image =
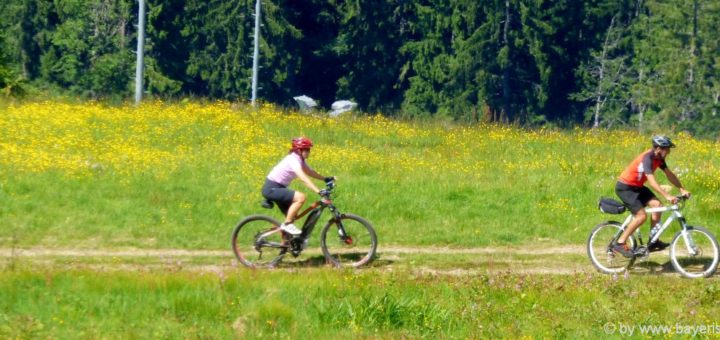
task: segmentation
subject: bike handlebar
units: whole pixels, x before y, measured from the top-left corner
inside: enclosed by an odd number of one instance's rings
[[[677,195],[676,197],[679,201],[683,201],[688,200],[690,199],[691,195]]]
[[[690,199],[690,195],[677,195],[674,197],[678,200],[677,201],[675,204],[679,206],[680,209],[683,209],[686,201]]]
[[[335,183],[334,180],[329,180],[327,181],[326,182],[326,188],[322,190],[320,190],[319,195],[324,198],[326,199],[330,199],[330,195],[335,187]]]

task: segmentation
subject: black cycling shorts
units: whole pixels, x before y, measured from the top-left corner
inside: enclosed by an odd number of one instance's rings
[[[615,188],[616,195],[628,206],[633,214],[646,207],[649,201],[657,198],[653,192],[648,188],[644,186],[640,187],[632,186],[626,184],[618,181]]]
[[[267,179],[262,189],[262,195],[267,199],[275,203],[282,212],[282,213],[286,215],[291,204],[292,204],[295,193],[295,191],[289,189],[283,185]]]

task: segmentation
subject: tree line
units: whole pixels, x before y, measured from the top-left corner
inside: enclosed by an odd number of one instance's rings
[[[326,107],[336,99],[353,99],[363,111],[408,117],[445,117],[456,120],[561,126],[617,127],[690,132],[697,136],[718,138],[720,103],[720,2],[712,0],[378,0],[349,1],[333,0],[263,0],[258,97],[265,101],[292,107],[292,97],[303,93],[317,99]],[[134,0],[3,0],[0,5],[0,86],[8,96],[37,91],[72,94],[80,97],[119,100],[130,98],[133,92],[138,1]],[[146,95],[164,98],[191,96],[236,100],[250,98],[255,0],[147,0],[144,78]]]

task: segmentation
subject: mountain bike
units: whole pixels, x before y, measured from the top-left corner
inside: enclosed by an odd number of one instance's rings
[[[331,214],[330,218],[323,228],[320,235],[320,244],[326,262],[336,267],[358,267],[366,264],[373,260],[377,247],[377,237],[372,225],[362,217],[351,214],[341,213],[331,200],[332,191],[335,187],[334,181],[329,181],[321,198],[298,215],[293,222],[306,216],[300,235],[294,236],[287,233],[280,229],[280,222],[269,216],[261,215],[251,215],[241,220],[235,228],[232,234],[232,249],[238,261],[249,268],[267,267],[271,268],[277,266],[288,253],[295,257],[299,256],[307,246],[311,233],[325,210],[329,210]],[[262,201],[262,207],[270,209],[274,208],[272,202]]]
[[[670,212],[658,231],[649,239],[648,244],[657,241],[662,234],[674,221],[678,222],[680,229],[674,236],[670,244],[670,260],[675,270],[685,277],[692,278],[709,277],[716,271],[720,257],[720,248],[714,235],[705,228],[696,226],[690,226],[681,212],[689,196],[677,196],[678,203],[666,206],[654,208],[644,208],[648,214],[656,212]],[[612,251],[612,245],[633,219],[633,215],[629,214],[622,223],[615,221],[608,221],[600,223],[593,228],[587,240],[587,253],[592,263],[599,271],[610,274],[626,271],[634,264],[637,259],[644,259],[648,257],[650,252],[647,246],[643,245],[640,227],[626,241],[627,245],[633,250],[633,256],[628,258]],[[600,210],[606,213],[615,214],[622,214],[628,208],[624,204],[612,199],[601,199]]]

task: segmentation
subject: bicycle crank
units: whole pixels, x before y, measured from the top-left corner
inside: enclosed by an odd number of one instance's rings
[[[640,258],[648,257],[649,255],[649,249],[645,246],[640,246],[635,250],[633,251],[633,255],[637,257],[642,257]]]

